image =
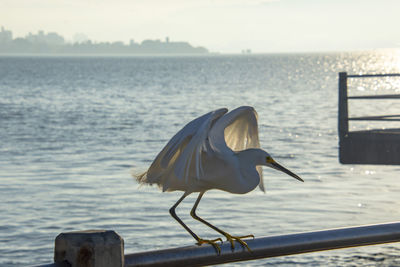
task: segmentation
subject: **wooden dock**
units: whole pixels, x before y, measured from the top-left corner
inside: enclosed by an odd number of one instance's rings
[[[349,78],[387,77],[400,76],[400,74],[377,74],[355,75],[349,75],[344,71],[339,74],[339,108],[338,113],[339,147],[339,161],[343,164],[375,164],[400,165],[400,128],[390,129],[380,129],[356,131],[349,131],[349,120],[360,121],[400,121],[400,115],[386,115],[376,116],[354,117],[349,118],[348,113],[348,99],[400,99],[400,94],[353,96],[348,96],[348,89],[347,83]]]

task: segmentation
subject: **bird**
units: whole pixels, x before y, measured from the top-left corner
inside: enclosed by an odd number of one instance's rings
[[[175,134],[156,157],[146,172],[135,176],[140,184],[158,185],[164,192],[183,191],[183,195],[169,210],[171,215],[196,241],[196,245],[210,244],[217,250],[218,254],[222,253],[219,245],[223,242],[221,238],[213,239],[202,239],[187,226],[176,214],[175,209],[187,196],[193,193],[199,193],[190,214],[194,219],[206,225],[224,236],[230,242],[232,251],[234,250],[236,241],[249,251],[252,251],[243,239],[253,237],[255,235],[234,236],[213,225],[196,214],[196,210],[205,192],[209,190],[216,189],[235,194],[244,194],[254,190],[257,186],[265,192],[263,180],[262,166],[266,166],[282,172],[304,183],[300,177],[275,161],[269,153],[260,148],[258,129],[258,115],[255,109],[249,106],[242,106],[228,112],[228,108],[221,108],[207,113],[191,121]]]

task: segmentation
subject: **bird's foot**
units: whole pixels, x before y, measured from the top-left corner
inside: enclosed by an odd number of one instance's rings
[[[200,238],[198,239],[196,244],[200,246],[203,244],[210,244],[214,247],[218,254],[219,256],[221,253],[221,251],[220,244],[217,243],[218,241],[222,243],[223,242],[221,238],[219,238],[211,240],[203,239]]]
[[[254,239],[254,235],[250,234],[251,235],[239,236],[233,236],[227,233],[224,233],[224,235],[227,239],[227,241],[229,241],[231,245],[231,249],[234,250],[235,246],[235,241],[236,241],[242,245],[244,247],[250,252],[252,252],[252,250],[251,250],[246,242],[241,239],[249,238],[251,238],[250,237]]]

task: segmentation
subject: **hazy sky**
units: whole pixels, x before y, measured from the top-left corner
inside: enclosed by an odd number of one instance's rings
[[[187,41],[196,46],[204,46],[213,51],[235,53],[245,49],[250,49],[254,52],[287,52],[367,49],[396,47],[400,48],[400,0],[251,0],[0,0],[0,25],[13,31],[15,37],[23,37],[29,32],[35,33],[40,29],[46,32],[55,31],[71,41],[75,33],[84,33],[91,39],[97,41],[122,41],[127,42],[131,39],[140,42],[145,39],[164,39],[168,36],[171,41]]]

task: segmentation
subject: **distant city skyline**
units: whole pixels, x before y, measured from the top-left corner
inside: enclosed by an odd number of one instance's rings
[[[36,32],[29,32],[23,36],[14,36],[12,29],[7,28],[0,24],[0,43],[10,41],[17,39],[25,39],[30,41],[34,43],[43,41],[42,42],[54,44],[72,43],[83,43],[88,41],[96,43],[102,43],[100,42],[109,43],[122,43],[128,45],[135,43],[135,41],[132,37],[128,42],[124,42],[120,40],[116,41],[99,41],[92,39],[84,33],[75,33],[72,39],[67,39],[59,33],[55,32],[46,32],[45,30],[41,29]],[[155,41],[165,41],[165,43],[169,43],[174,41],[171,41],[169,36],[165,36],[164,40],[160,39],[155,39]],[[150,39],[146,39],[141,42],[149,40]]]
[[[86,38],[103,42],[121,41],[128,44],[131,38],[138,42],[147,39],[163,39],[169,35],[171,39],[187,41],[195,46],[204,46],[210,50],[225,53],[239,53],[244,50],[250,50],[255,53],[266,52],[336,51],[387,48],[400,48],[400,17],[397,13],[400,9],[400,1],[396,0],[272,0],[173,0],[169,1],[155,0],[141,1],[119,0],[67,0],[56,1],[50,0],[1,0],[0,5],[0,25],[13,30],[15,37],[23,37],[29,32],[36,32],[42,29],[60,34],[70,41],[81,38]]]
[[[165,41],[144,39],[141,43],[136,43],[132,38],[127,45],[121,41],[109,42],[99,42],[89,39],[84,35],[78,35],[74,41],[66,41],[64,37],[55,32],[46,32],[40,29],[36,34],[29,32],[25,37],[18,37],[14,38],[12,31],[7,29],[3,26],[0,27],[0,54],[134,54],[132,55],[145,54],[206,54],[210,51],[203,47],[194,47],[186,42],[178,42],[170,41],[169,37],[165,37]]]

